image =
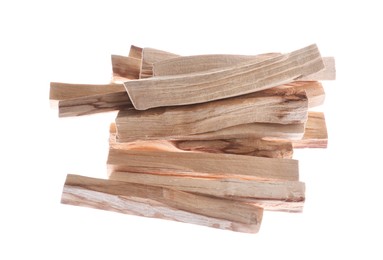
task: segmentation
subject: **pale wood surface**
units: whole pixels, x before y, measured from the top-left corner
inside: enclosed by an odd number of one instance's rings
[[[115,124],[113,123],[110,127],[110,148],[114,149],[131,150],[175,151],[175,152],[190,151],[197,152],[220,153],[235,154],[248,155],[262,157],[291,159],[293,154],[293,149],[291,141],[265,140],[257,138],[231,139],[205,140],[138,140],[130,142],[117,142]]]
[[[142,57],[143,48],[133,45],[131,45],[129,53],[129,57],[135,58],[138,59],[140,59],[141,61]]]
[[[213,69],[217,69],[240,64],[242,62],[257,61],[261,61],[280,55],[280,53],[264,53],[266,54],[254,55],[239,55],[215,54],[205,55],[183,56],[165,60],[154,63],[153,68],[154,76],[164,76],[186,74],[205,71]],[[300,80],[310,81],[327,80],[335,80],[336,74],[334,57],[323,57],[324,67],[321,71],[302,77]]]
[[[50,85],[50,93],[49,98],[52,100],[62,100],[74,98],[78,98],[87,96],[105,94],[125,91],[123,84],[98,84],[100,85],[92,84],[73,84],[69,83],[51,82]]]
[[[267,54],[251,55],[241,55],[219,54],[196,55],[190,56],[182,56],[164,60],[157,62],[153,64],[153,72],[154,76],[165,76],[185,74],[200,72],[227,67],[240,64],[240,63],[252,61],[257,62],[263,61],[267,59],[281,55],[281,53],[265,53]]]
[[[133,108],[132,104],[126,92],[122,91],[123,92],[117,92],[104,94],[100,94],[69,99],[63,100],[58,101],[58,109],[59,117],[63,117],[78,116],[94,114],[125,109]]]
[[[224,178],[209,178],[174,175],[166,175],[118,171],[110,173],[110,179],[114,180],[125,181],[140,184],[144,184],[165,187],[190,192],[218,197],[231,198],[239,201],[243,200],[250,203],[253,203],[267,210],[290,211],[301,211],[305,197],[305,187],[304,183],[298,181],[252,180],[232,177]]]
[[[233,66],[222,69],[218,69],[207,72],[187,74],[172,76],[156,77],[143,80],[133,80],[125,82],[124,84],[135,108],[141,110],[156,107],[182,105],[199,103],[247,94],[280,85],[291,81],[304,75],[309,75],[319,71],[324,68],[324,64],[316,45],[311,45],[307,47],[288,54],[282,55],[259,62],[253,62],[241,63],[241,66]]]
[[[291,159],[269,158],[230,154],[224,154],[188,152],[177,152],[142,150],[132,150],[110,149],[107,162],[109,173],[115,171],[124,171],[142,173],[169,174],[173,175],[209,177],[213,176],[222,177],[238,176],[242,178],[251,179],[272,179],[296,181],[299,177],[298,161]]]
[[[308,107],[311,108],[322,105],[324,103],[325,97],[325,92],[323,87],[321,83],[317,81],[296,81],[294,82],[293,82],[276,87],[276,88],[281,89],[290,89],[291,92],[306,91],[306,93],[308,100]]]
[[[122,140],[131,139],[166,138],[167,136],[190,135],[210,132],[238,125],[253,123],[267,123],[290,124],[304,123],[307,119],[308,103],[306,93],[303,91],[294,92],[289,89],[273,89],[245,95],[237,97],[200,104],[185,106],[180,106],[150,109],[146,111],[130,110],[120,111],[116,119],[116,123],[118,131],[118,137]]]
[[[323,57],[323,59],[325,67],[324,69],[313,74],[305,76],[299,79],[303,81],[308,80],[316,81],[321,80],[334,80],[336,79],[336,75],[335,58],[333,57]]]
[[[141,216],[171,220],[242,232],[254,233],[258,232],[262,219],[263,209],[247,203],[242,203],[228,199],[216,198],[158,187],[108,180],[97,179],[75,175],[68,175],[64,186],[61,203],[94,208]]]
[[[152,77],[153,75],[153,64],[160,61],[173,58],[180,56],[179,55],[172,53],[152,48],[143,48],[142,53],[142,60],[140,72],[140,78],[145,78]]]
[[[113,78],[117,78],[129,80],[127,79],[139,79],[141,64],[141,59],[140,59],[118,55],[111,55],[112,68],[113,74]]]
[[[305,134],[301,140],[293,140],[293,148],[326,148],[328,141],[328,136],[326,124],[325,117],[323,112],[319,112],[309,111],[309,118],[306,124],[305,130]]]

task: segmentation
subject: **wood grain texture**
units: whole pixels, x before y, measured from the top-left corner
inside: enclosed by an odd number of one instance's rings
[[[118,55],[111,55],[111,59],[113,75],[113,79],[126,80],[133,79],[139,79],[141,64],[141,59],[140,59]]]
[[[209,178],[174,175],[166,175],[119,171],[110,173],[110,179],[114,180],[125,181],[133,183],[152,185],[181,190],[183,191],[201,194],[222,198],[229,198],[254,204],[267,210],[290,211],[300,212],[302,210],[303,202],[305,199],[305,187],[304,183],[296,181],[292,181],[252,180],[232,177],[222,178]]]
[[[325,117],[323,112],[319,112],[309,111],[309,118],[306,124],[305,130],[305,134],[301,140],[293,140],[293,148],[326,148],[328,143],[328,136],[326,124]]]
[[[165,76],[186,74],[200,72],[227,67],[240,64],[240,63],[252,61],[262,61],[280,55],[280,53],[264,53],[266,54],[252,55],[238,55],[218,54],[183,56],[178,57],[157,62],[153,64],[153,70],[154,76]],[[335,80],[336,74],[334,57],[323,57],[324,69],[318,72],[303,77],[299,80],[309,81],[328,80]]]
[[[55,82],[50,82],[50,92],[49,96],[50,100],[64,100],[74,98],[78,98],[90,96],[95,95],[106,94],[125,91],[123,84],[98,84],[100,85],[92,84],[75,84]]]
[[[180,136],[200,134],[219,130],[238,125],[257,123],[297,124],[306,122],[307,118],[308,104],[306,93],[303,91],[294,92],[289,89],[273,89],[245,95],[237,97],[200,104],[185,106],[180,106],[150,109],[146,111],[130,110],[120,111],[116,119],[116,122],[119,140],[134,139],[132,140],[157,139],[166,138],[170,136]]]
[[[141,110],[157,107],[182,105],[200,103],[242,95],[259,91],[286,83],[305,75],[309,75],[323,69],[324,65],[318,49],[315,44],[288,54],[282,55],[259,62],[251,62],[243,63],[239,66],[233,66],[201,73],[184,74],[175,76],[156,77],[143,80],[133,80],[125,82],[124,84],[135,108]]]
[[[109,173],[115,171],[123,171],[141,173],[148,173],[177,176],[214,177],[226,177],[237,176],[247,179],[271,179],[297,181],[299,177],[298,161],[290,159],[270,158],[229,154],[224,154],[188,152],[177,152],[141,150],[132,150],[110,149],[107,162]]]
[[[57,101],[59,117],[79,116],[105,112],[117,110],[133,108],[132,104],[122,84],[107,84],[101,85],[79,84],[72,84],[52,82],[50,86],[50,99]]]
[[[271,58],[281,55],[281,53],[265,53],[267,54],[251,55],[241,55],[219,54],[196,55],[190,56],[182,56],[164,60],[157,62],[153,64],[153,72],[154,76],[166,76],[186,74],[208,71],[208,70],[225,68],[245,62],[253,61],[254,62],[260,62],[265,60]]]
[[[284,89],[287,91],[291,91],[291,93],[302,91],[305,91],[307,96],[308,102],[308,108],[312,108],[323,104],[325,99],[325,92],[323,87],[321,83],[317,81],[296,81],[294,82],[293,82],[276,87],[276,88],[280,89]]]
[[[179,55],[172,53],[152,48],[143,48],[142,53],[142,61],[140,71],[140,77],[141,79],[151,77],[153,76],[153,64],[160,61],[173,58],[180,56]]]
[[[132,183],[98,179],[74,175],[68,175],[64,187],[61,202],[65,204],[94,208],[141,216],[171,220],[217,228],[241,232],[254,233],[258,232],[262,220],[263,210],[260,208],[250,204],[221,198],[216,198],[173,190],[165,188],[146,185],[132,184]]]
[[[179,152],[185,151],[198,152],[219,153],[234,154],[247,155],[272,158],[282,158],[291,159],[293,154],[293,149],[291,141],[265,140],[257,138],[231,139],[205,140],[140,140],[129,142],[117,142],[116,137],[116,131],[115,124],[110,125],[110,149],[135,150],[168,151]]]
[[[333,57],[323,57],[325,68],[322,70],[310,75],[304,76],[299,80],[303,81],[311,81],[330,80],[334,80],[336,79],[336,75],[335,58]]]
[[[141,61],[142,57],[143,48],[133,45],[131,45],[129,53],[129,57],[135,58],[138,59],[140,59]]]

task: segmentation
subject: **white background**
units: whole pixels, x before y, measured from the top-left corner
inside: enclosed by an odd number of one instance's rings
[[[382,173],[381,81],[382,65],[382,16],[378,1],[265,1],[261,4],[256,1],[173,1],[35,1],[0,1],[0,150],[0,259],[262,259],[346,259],[352,257],[359,259],[382,259]],[[275,51],[288,52],[317,42],[323,56],[335,56],[337,64],[337,81],[323,83],[327,94],[325,105],[319,108],[325,112],[329,134],[329,148],[324,150],[318,149],[295,151],[295,158],[300,160],[301,179],[307,184],[307,198],[303,214],[265,212],[260,233],[251,235],[162,220],[144,218],[60,204],[61,191],[67,172],[102,178],[106,176],[106,160],[108,145],[108,127],[116,113],[58,120],[56,110],[49,108],[49,81],[81,83],[108,83],[111,75],[110,54],[127,55],[131,44],[143,47],[153,47],[184,55],[215,53],[255,54]]]

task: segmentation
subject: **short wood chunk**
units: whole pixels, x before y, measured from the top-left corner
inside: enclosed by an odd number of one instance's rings
[[[262,179],[284,180],[295,181],[299,180],[299,176],[298,161],[291,159],[269,158],[239,155],[232,154],[191,152],[175,152],[148,150],[132,150],[110,149],[107,162],[109,173],[115,171],[123,171],[141,173],[163,174],[200,177],[223,177],[227,178],[236,176],[247,179],[253,179],[257,180]]]
[[[248,203],[243,203],[229,199],[217,198],[189,193],[165,188],[146,185],[134,184],[126,182],[98,179],[68,174],[63,191],[61,202],[65,204],[76,205],[128,214],[176,221],[241,232],[252,233],[258,233],[261,224],[263,213],[263,209]]]
[[[168,106],[175,106],[200,103],[242,95],[259,91],[290,82],[300,77],[309,75],[324,69],[324,64],[316,45],[311,45],[307,47],[288,54],[281,55],[259,62],[250,61],[237,66],[234,66],[197,73],[186,74],[171,76],[155,77],[143,80],[132,80],[124,83],[126,89],[130,97],[135,108],[139,110],[145,110],[150,108]]]
[[[130,139],[137,140],[171,138],[169,137],[192,135],[212,132],[238,125],[254,123],[300,124],[307,122],[308,104],[307,96],[305,91],[300,91],[296,92],[290,89],[279,89],[272,89],[228,99],[221,100],[200,104],[151,109],[146,111],[131,110],[120,111],[116,119],[117,130],[119,139],[124,140]]]

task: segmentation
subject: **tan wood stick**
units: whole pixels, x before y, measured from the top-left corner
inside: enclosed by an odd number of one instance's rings
[[[111,55],[112,68],[113,74],[113,78],[117,78],[129,80],[130,79],[138,79],[140,74],[141,60],[136,58],[117,55]]]
[[[307,119],[308,103],[306,93],[302,91],[292,93],[287,89],[271,89],[266,91],[249,94],[242,96],[200,104],[151,109],[146,111],[130,110],[120,111],[116,119],[118,138],[122,140],[130,139],[160,139],[169,136],[183,136],[197,134],[206,133],[238,125],[253,123],[270,123],[289,124],[304,123]]]
[[[173,175],[164,175],[144,173],[138,173],[122,171],[118,171],[110,173],[110,179],[114,180],[125,181],[133,183],[158,186],[190,192],[223,198],[231,198],[239,201],[243,200],[268,210],[291,211],[301,211],[305,197],[305,187],[304,183],[296,181],[271,181],[249,180],[238,178],[208,178]],[[288,205],[291,201],[293,205]]]
[[[258,61],[262,61],[280,55],[280,53],[265,53],[267,54],[253,55],[238,55],[216,54],[202,55],[186,56],[182,56],[157,62],[153,64],[153,76],[165,76],[185,74],[200,72],[227,67],[240,64],[241,62]],[[323,57],[323,61],[325,66],[324,69],[316,73],[301,78],[300,80],[310,81],[325,80],[335,80],[336,74],[334,57]]]
[[[142,57],[143,48],[133,45],[131,45],[129,53],[129,57],[135,58],[138,59],[140,59],[141,61]]]
[[[240,64],[240,63],[252,61],[257,62],[263,61],[267,59],[279,56],[282,53],[265,53],[267,54],[251,55],[241,55],[219,54],[198,55],[188,56],[182,56],[164,60],[157,62],[153,64],[153,76],[167,76],[185,74],[208,71],[209,70],[222,68]]]
[[[135,184],[110,180],[105,180],[74,175],[69,174],[67,177],[63,191],[61,203],[79,206],[83,206],[122,213],[148,217],[164,219],[235,231],[253,233],[258,232],[262,220],[263,210],[260,208],[248,203],[243,203],[229,199],[217,198],[194,194],[153,186]]]
[[[176,152],[145,150],[132,150],[110,149],[107,162],[108,168],[108,172],[119,171],[124,171],[142,173],[165,174],[202,177],[221,176],[226,177],[237,176],[248,179],[272,179],[296,181],[299,177],[298,161],[290,159],[270,158],[229,154],[223,154],[188,152]]]
[[[110,148],[114,149],[131,150],[143,150],[179,152],[186,151],[200,152],[219,153],[236,154],[249,155],[261,157],[278,158],[282,158],[291,159],[293,154],[293,149],[291,141],[268,140],[247,138],[243,139],[229,139],[207,140],[148,140],[144,141],[140,140],[129,142],[117,142],[116,137],[116,130],[114,122],[110,127]]]
[[[222,69],[212,70],[207,72],[187,74],[172,76],[156,77],[143,80],[133,80],[125,82],[124,84],[135,108],[139,110],[143,110],[156,107],[182,105],[199,103],[247,94],[276,86],[290,82],[302,76],[309,75],[323,69],[324,65],[318,49],[315,44],[288,54],[282,55],[259,62],[248,62]]]
[[[326,124],[325,117],[323,112],[319,112],[309,111],[309,118],[306,124],[305,130],[305,134],[301,140],[293,140],[293,148],[327,148],[328,138],[327,129]]]
[[[321,83],[317,81],[296,81],[291,83],[285,84],[277,87],[275,88],[282,89],[286,89],[284,90],[290,89],[288,90],[292,92],[306,91],[307,96],[308,100],[308,108],[312,108],[323,104],[325,99],[325,92],[323,87]]]
[[[78,98],[87,96],[112,93],[125,91],[123,84],[98,84],[100,85],[92,84],[72,84],[68,83],[50,82],[50,94],[49,98],[52,100],[62,100],[74,98]]]
[[[152,77],[153,75],[153,64],[160,61],[173,58],[180,56],[179,55],[172,53],[152,48],[143,48],[142,53],[142,60],[140,72],[140,78],[145,78]]]
[[[122,84],[107,84],[101,85],[79,84],[72,84],[52,82],[50,85],[50,99],[53,100],[58,101],[58,111],[60,117],[76,116],[92,114],[124,109],[133,108],[132,104]]]
[[[133,108],[133,107],[129,98],[125,91],[121,91],[123,92],[118,92],[103,94],[94,95],[77,98],[62,100],[58,101],[58,107],[59,117],[63,117],[80,116],[93,114],[126,109]]]

